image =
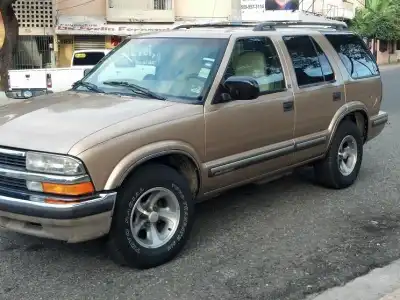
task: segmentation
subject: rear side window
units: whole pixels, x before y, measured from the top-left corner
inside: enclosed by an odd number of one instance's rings
[[[292,61],[296,75],[298,86],[301,87],[333,81],[335,78],[334,73],[326,55],[318,44],[309,36],[285,36],[283,39]]]
[[[105,52],[79,52],[74,55],[73,62],[72,66],[83,66],[90,65],[94,66],[95,65],[105,56]]]
[[[335,49],[339,55],[344,65],[352,78],[356,79],[375,76],[379,74],[379,70],[377,65],[371,53],[367,48],[363,41],[359,37],[355,35],[344,35],[326,34],[325,36]]]

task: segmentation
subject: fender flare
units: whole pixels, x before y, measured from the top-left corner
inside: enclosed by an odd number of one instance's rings
[[[329,132],[328,147],[329,148],[332,142],[334,136],[339,125],[346,116],[351,113],[361,111],[368,117],[368,110],[365,104],[359,101],[355,101],[353,102],[347,103],[343,105],[343,106],[339,108],[332,119],[331,123],[329,124],[328,131]],[[370,121],[367,119],[367,120],[364,121]]]
[[[171,154],[178,154],[186,156],[195,166],[199,173],[199,186],[201,186],[202,178],[201,174],[202,169],[201,167],[200,158],[192,146],[186,143],[179,141],[163,141],[146,145],[131,152],[119,161],[119,162],[108,177],[107,181],[104,187],[105,190],[113,190],[120,186],[126,178],[135,168],[152,159]]]

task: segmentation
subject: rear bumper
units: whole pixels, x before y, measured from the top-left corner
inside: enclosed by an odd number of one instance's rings
[[[27,99],[43,95],[54,93],[46,88],[44,89],[39,89],[19,88],[17,89],[12,89],[6,92],[7,97],[13,99]]]
[[[385,126],[388,121],[388,113],[383,111],[378,111],[380,112],[376,115],[371,117],[369,121],[368,135],[367,140],[368,141],[374,138],[380,134],[383,130]]]
[[[61,240],[73,243],[85,241],[97,238],[107,234],[110,230],[112,217],[116,198],[116,193],[106,193],[98,195],[94,198],[77,203],[65,204],[48,204],[41,201],[23,200],[18,198],[0,195],[0,227],[9,230],[25,234],[41,237]]]

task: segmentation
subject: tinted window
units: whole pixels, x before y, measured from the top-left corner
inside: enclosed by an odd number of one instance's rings
[[[379,70],[371,53],[366,47],[363,41],[358,37],[354,35],[341,35],[327,34],[326,37],[338,53],[342,61],[352,78],[358,78],[374,76],[379,74]]]
[[[97,64],[105,55],[103,52],[78,52],[80,53],[76,53],[73,60],[73,65],[76,66],[80,66],[91,65],[93,66]]]
[[[310,37],[315,47],[316,51],[318,55],[319,61],[321,65],[322,73],[324,77],[325,81],[331,81],[335,80],[335,78],[334,73],[330,64],[328,58],[321,48],[317,42]]]
[[[318,44],[312,40],[309,36],[285,36],[283,39],[287,48],[293,64],[296,75],[298,86],[303,86],[313,84],[321,83],[334,80],[334,74],[330,64],[326,56]]]
[[[285,88],[285,82],[281,64],[276,50],[270,38],[261,37],[257,38],[249,38],[241,39],[237,41],[233,50],[231,59],[224,78],[235,75],[238,76],[250,76],[256,79],[260,86],[260,91],[263,93],[271,93],[284,90]]]

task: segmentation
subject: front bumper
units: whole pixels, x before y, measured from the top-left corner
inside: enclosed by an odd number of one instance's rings
[[[376,115],[371,117],[369,121],[368,135],[367,140],[368,141],[374,138],[380,134],[383,130],[385,126],[388,121],[388,113],[383,111],[378,111],[380,112]]]
[[[78,203],[62,204],[48,204],[36,197],[35,201],[29,200],[25,200],[21,197],[9,196],[0,193],[0,228],[35,236],[66,241],[72,243],[80,242],[94,239],[107,234],[110,230],[113,212],[116,199],[116,192],[100,194],[94,197]]]

